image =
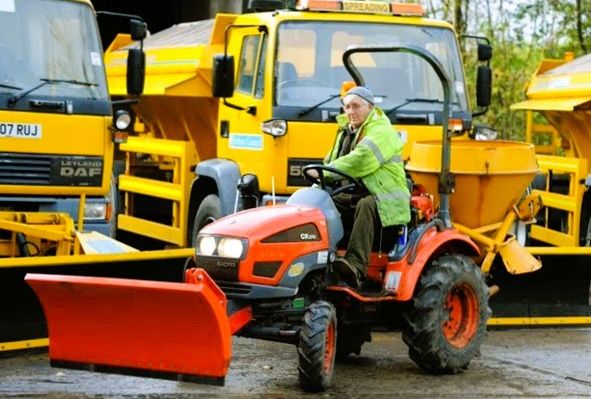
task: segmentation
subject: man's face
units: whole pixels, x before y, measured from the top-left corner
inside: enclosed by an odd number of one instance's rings
[[[344,111],[348,119],[350,124],[353,128],[357,128],[362,125],[365,120],[371,111],[372,107],[368,102],[356,95],[347,95],[343,100],[344,107]]]

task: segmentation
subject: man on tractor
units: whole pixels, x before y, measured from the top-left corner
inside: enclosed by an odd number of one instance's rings
[[[337,116],[338,130],[334,146],[323,160],[325,164],[361,180],[365,189],[362,193],[357,194],[339,193],[333,199],[342,216],[345,230],[351,232],[345,256],[336,260],[333,264],[333,269],[344,282],[357,289],[366,276],[369,258],[375,234],[383,227],[407,224],[410,220],[409,193],[402,159],[403,143],[383,110],[375,106],[373,93],[366,87],[356,86],[346,92],[342,99],[344,114]],[[317,178],[316,171],[310,170],[311,177]],[[331,177],[327,171],[327,178]]]

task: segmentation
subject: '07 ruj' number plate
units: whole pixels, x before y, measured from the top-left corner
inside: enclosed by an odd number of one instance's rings
[[[38,139],[42,139],[42,126],[38,124],[16,123],[12,122],[0,122],[0,138],[17,138]]]

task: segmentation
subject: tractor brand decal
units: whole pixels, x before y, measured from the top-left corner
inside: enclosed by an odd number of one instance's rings
[[[264,243],[297,242],[308,241],[320,241],[321,238],[317,228],[312,222],[307,224],[291,228],[278,233],[266,238],[260,242]]]
[[[328,251],[319,251],[317,257],[317,264],[326,264],[328,260]]]
[[[289,277],[296,277],[302,274],[305,269],[305,267],[304,263],[300,262],[291,265],[287,273]]]
[[[386,290],[394,292],[397,292],[401,280],[402,272],[396,271],[391,271],[387,273],[385,288]]]
[[[201,256],[197,255],[195,258],[195,262],[199,267],[204,269],[212,278],[227,281],[238,281],[239,260],[235,259],[231,259],[213,256]]]
[[[229,138],[229,147],[233,149],[239,149],[260,151],[263,150],[263,136],[260,134],[233,133],[230,133]]]
[[[307,165],[312,164],[322,164],[322,160],[317,158],[288,158],[288,171],[287,186],[311,186],[310,182],[306,181],[303,175],[302,168]]]
[[[0,138],[12,138],[35,139],[42,139],[42,125],[38,124],[19,123],[9,122],[0,122]]]
[[[237,266],[235,261],[220,260],[216,261],[216,267],[227,268],[234,268]]]
[[[315,234],[305,233],[301,233],[300,235],[300,239],[303,241],[313,241],[317,240],[317,235]]]
[[[100,186],[102,181],[103,171],[103,159],[96,157],[57,157],[52,160],[51,173],[52,184],[72,186],[74,185],[87,186]]]

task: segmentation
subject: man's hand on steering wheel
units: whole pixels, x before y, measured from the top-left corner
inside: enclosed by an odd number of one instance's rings
[[[303,167],[302,170],[303,175],[306,180],[311,183],[320,185],[320,188],[328,192],[332,197],[340,193],[345,192],[363,191],[364,189],[363,185],[355,178],[335,168],[319,164],[311,164]],[[325,171],[336,175],[343,179],[332,179],[341,182],[344,180],[349,182],[349,184],[339,186],[333,185],[329,185],[326,180]]]
[[[316,181],[319,181],[320,176],[318,171],[315,169],[308,169],[304,176]],[[307,178],[306,180],[308,180]]]

